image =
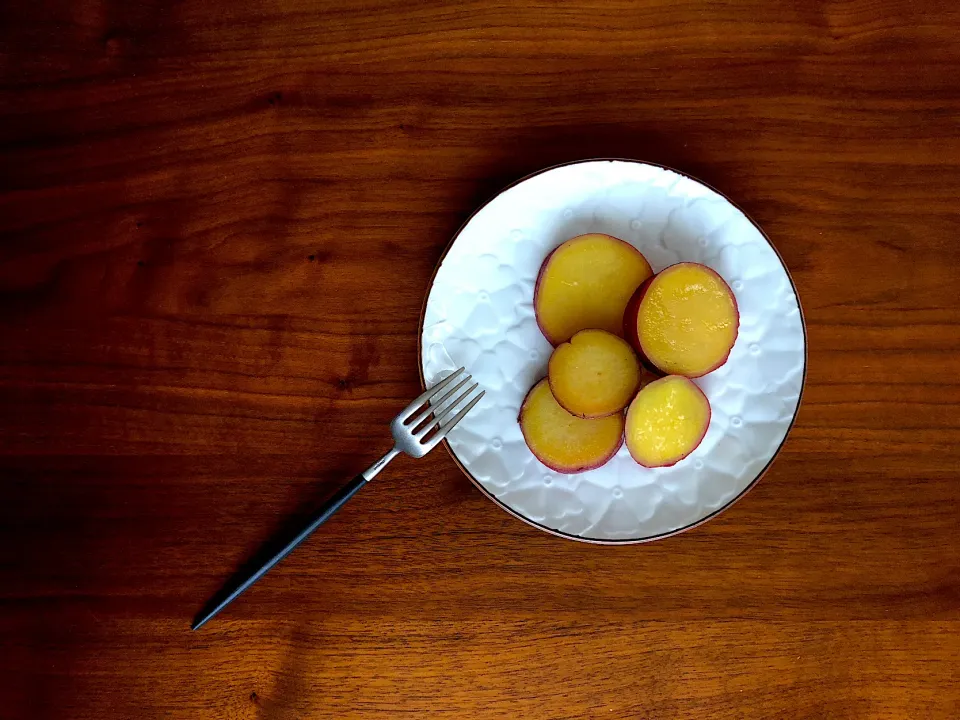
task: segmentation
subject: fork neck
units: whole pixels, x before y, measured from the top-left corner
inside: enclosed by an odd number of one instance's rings
[[[387,464],[402,452],[395,446],[382,457],[361,474],[368,483],[371,480],[385,468]]]

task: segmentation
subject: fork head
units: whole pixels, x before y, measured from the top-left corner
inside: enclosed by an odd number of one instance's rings
[[[475,392],[478,387],[477,383],[470,384],[472,377],[465,374],[462,367],[443,379],[416,399],[394,418],[391,424],[391,431],[398,449],[413,457],[419,458],[434,448],[463,417],[478,403],[486,391]]]

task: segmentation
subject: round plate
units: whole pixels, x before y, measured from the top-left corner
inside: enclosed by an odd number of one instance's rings
[[[427,387],[455,368],[464,366],[486,392],[485,397],[448,436],[449,449],[462,469],[488,496],[510,512],[541,529],[573,539],[609,543],[640,542],[671,535],[705,521],[733,503],[759,479],[781,447],[798,411],[805,373],[805,329],[795,289],[781,259],[761,230],[725,197],[696,180],[661,166],[626,160],[590,160],[548,169],[514,184],[478,210],[454,237],[435,273],[421,320],[421,370]],[[740,333],[726,365],[696,381],[710,400],[713,414],[708,433],[695,452],[671,468],[646,469],[633,462],[624,446],[604,467],[566,476],[543,466],[526,447],[517,420],[520,405],[531,385],[544,376],[552,348],[537,327],[533,306],[535,280],[544,258],[564,240],[589,232],[608,233],[640,248],[656,272],[680,261],[696,261],[714,268],[734,289],[740,312]]]

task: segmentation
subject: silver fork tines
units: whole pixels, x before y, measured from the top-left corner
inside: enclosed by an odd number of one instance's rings
[[[435,447],[483,397],[484,391],[476,392],[479,383],[469,384],[473,378],[461,367],[440,381],[407,406],[391,423],[391,430],[396,444],[393,452],[394,456],[400,452],[419,458]],[[369,476],[376,474],[379,468]]]
[[[427,390],[407,406],[394,420],[401,419],[407,424],[413,413],[424,405],[463,373],[465,367],[461,367],[437,383],[431,388]]]
[[[472,378],[468,374],[458,383],[438,400],[429,399],[425,408],[416,418],[404,424],[415,430],[428,418],[431,413],[440,413],[442,405]]]
[[[461,367],[444,378],[422,394],[395,417],[390,427],[396,445],[386,454],[361,474],[366,481],[371,480],[392,460],[402,452],[416,458],[422,457],[442,441],[447,435],[479,401],[486,391],[476,392],[479,384],[475,383],[464,389],[473,378],[469,375],[463,375],[465,368]],[[451,413],[459,408],[458,412],[450,418]]]
[[[438,401],[434,414],[434,418],[421,428],[417,428],[414,433],[414,437],[423,443],[430,432],[439,427],[442,420],[450,415],[451,411],[457,407],[462,401],[470,397],[471,393],[478,388],[478,384],[474,383],[469,389],[465,391],[453,401],[441,409],[442,401]],[[479,395],[470,402],[468,409],[479,400]],[[471,380],[470,375],[465,380]]]

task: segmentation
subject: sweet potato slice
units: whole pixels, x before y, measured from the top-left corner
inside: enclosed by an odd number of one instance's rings
[[[588,233],[566,241],[552,252],[543,263],[536,284],[534,303],[538,325],[545,336],[554,346],[567,341],[578,331],[586,329],[602,329],[617,335],[621,334],[624,309],[634,292],[653,272],[643,254],[628,243],[608,235]]]
[[[551,391],[547,380],[543,379],[531,389],[521,407],[519,422],[525,440],[532,453],[546,466],[560,473],[576,473],[601,466],[614,456],[622,444],[624,419],[620,413],[601,418],[583,419],[570,414],[557,403]]]
[[[636,292],[628,304],[624,316],[624,334],[646,364],[664,373],[694,378],[707,374],[725,363],[736,341],[739,325],[739,314],[734,294],[724,280],[713,270],[698,263],[681,263],[667,268],[644,283]]]
[[[632,401],[626,415],[625,438],[628,451],[637,463],[646,467],[663,467],[673,465],[689,455],[698,447],[709,427],[711,412],[709,401],[697,385],[687,378],[676,376],[667,376],[645,386]]]
[[[579,331],[569,341],[558,346],[549,360],[548,375],[551,390],[558,403],[570,413],[583,418],[601,417],[622,411],[634,396],[639,385],[641,372],[640,364],[633,350],[625,340],[606,331],[593,329]]]

